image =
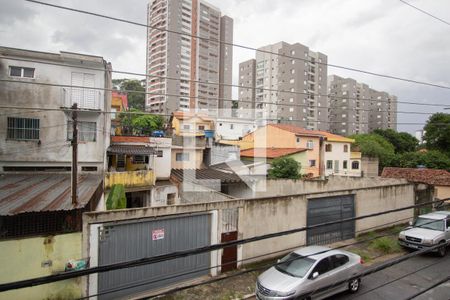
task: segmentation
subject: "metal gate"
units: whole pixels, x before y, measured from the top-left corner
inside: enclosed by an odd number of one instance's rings
[[[354,202],[354,195],[342,195],[344,196],[327,197],[323,198],[309,199],[308,202],[307,225],[308,226],[329,222],[338,221],[342,219],[354,217],[355,215]],[[355,235],[355,221],[349,221],[307,230],[307,245],[320,245],[327,244],[347,239],[353,238]]]
[[[210,214],[178,216],[149,220],[132,221],[124,223],[104,226],[99,230],[99,266],[103,265],[170,253],[176,251],[190,249],[210,245],[211,227]],[[114,291],[100,296],[100,299],[109,299],[122,298],[137,293],[166,286],[170,284],[208,274],[208,270],[199,270],[210,267],[210,252],[196,255],[175,259],[152,264],[106,272],[98,274],[98,293]],[[185,275],[182,273],[190,273]]]

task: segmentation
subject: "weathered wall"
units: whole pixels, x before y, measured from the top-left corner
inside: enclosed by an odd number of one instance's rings
[[[361,167],[362,175],[365,177],[375,177],[379,175],[379,160],[378,158],[374,158],[368,157],[363,156],[361,159]]]
[[[439,198],[440,199],[445,199],[450,198],[450,186],[436,186],[434,187],[435,193],[435,197]]]
[[[4,283],[37,277],[50,275],[59,272],[64,271],[65,264],[71,259],[78,259],[82,258],[81,252],[81,233],[72,233],[46,237],[38,237],[0,241],[0,263],[2,271],[0,273],[0,282]],[[40,285],[35,287],[15,290],[0,293],[0,300],[21,299],[73,299],[81,297],[80,279],[70,279],[72,280],[61,281],[50,284]],[[45,262],[51,262],[51,266],[48,267],[40,265]]]

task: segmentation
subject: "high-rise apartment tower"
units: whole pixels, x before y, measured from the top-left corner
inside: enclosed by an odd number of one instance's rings
[[[233,42],[233,18],[222,16],[219,9],[202,0],[151,0],[148,5],[148,24],[147,45],[147,74],[146,89],[147,93],[145,106],[147,111],[158,113],[169,114],[178,110],[204,111],[210,113],[215,113],[220,108],[232,107],[231,101],[219,101],[219,99],[231,99],[231,86],[217,84],[219,83],[232,84],[232,61],[233,47],[228,44]]]

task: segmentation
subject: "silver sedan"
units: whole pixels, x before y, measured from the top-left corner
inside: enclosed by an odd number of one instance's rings
[[[265,300],[286,299],[296,299],[301,296],[307,299],[323,299],[344,291],[348,290],[352,293],[358,292],[360,285],[360,279],[354,279],[340,285],[324,290],[320,288],[329,286],[346,278],[351,278],[357,276],[361,273],[363,261],[360,256],[343,250],[333,250],[327,247],[319,246],[311,246],[296,250],[278,261],[277,265],[264,272],[258,277],[255,294],[257,299]]]

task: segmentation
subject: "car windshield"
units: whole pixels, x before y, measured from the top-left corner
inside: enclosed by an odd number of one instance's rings
[[[290,254],[282,258],[279,263],[275,267],[278,271],[292,276],[301,278],[304,277],[311,267],[314,264],[315,260],[293,253]]]
[[[442,220],[438,220],[425,218],[420,217],[418,218],[417,218],[414,224],[414,227],[417,227],[429,229],[433,230],[444,231],[443,221]]]

